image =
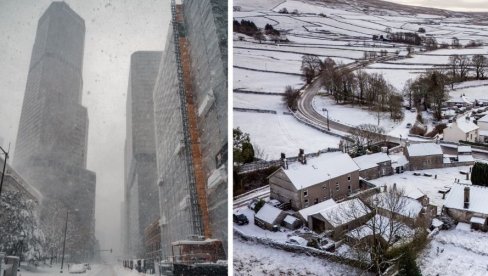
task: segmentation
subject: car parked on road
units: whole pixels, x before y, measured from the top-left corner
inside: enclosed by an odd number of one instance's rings
[[[249,224],[249,221],[247,217],[243,214],[233,214],[233,222],[239,224],[237,225],[242,225]]]
[[[68,271],[73,274],[78,273],[86,273],[86,269],[87,270],[84,264],[71,264],[69,267]]]

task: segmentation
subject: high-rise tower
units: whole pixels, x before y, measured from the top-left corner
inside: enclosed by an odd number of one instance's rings
[[[159,218],[159,212],[156,159],[155,135],[153,105],[153,90],[158,72],[162,52],[148,51],[139,51],[132,54],[131,59],[126,109],[126,135],[125,158],[125,224],[126,238],[125,243],[126,254],[131,257],[144,258],[144,229]]]
[[[96,241],[94,237],[95,183],[95,173],[86,170],[88,126],[87,109],[81,105],[83,80],[82,80],[85,28],[84,20],[64,2],[53,2],[39,20],[35,41],[32,52],[17,139],[13,166],[49,199],[61,202],[71,213],[72,220],[78,230],[72,241],[81,245],[80,250],[71,254],[85,257],[93,253]]]

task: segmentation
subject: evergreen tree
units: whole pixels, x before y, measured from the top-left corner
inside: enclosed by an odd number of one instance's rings
[[[472,184],[476,185],[487,186],[488,186],[488,164],[477,162],[476,162],[472,169],[471,178]]]
[[[398,264],[399,266],[399,270],[397,276],[422,276],[421,272],[415,260],[415,256],[411,249],[407,249],[403,255],[401,257]]]

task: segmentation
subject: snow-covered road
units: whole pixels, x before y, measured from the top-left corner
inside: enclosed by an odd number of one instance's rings
[[[135,276],[146,275],[142,273],[137,273],[136,271],[123,268],[121,265],[107,264],[92,264],[92,269],[81,275],[88,276]],[[39,268],[36,272],[21,271],[16,275],[21,276],[49,276],[56,275],[60,274],[60,269],[59,265],[58,265],[51,268],[47,267],[43,267]],[[63,274],[69,274],[67,269],[63,269]]]

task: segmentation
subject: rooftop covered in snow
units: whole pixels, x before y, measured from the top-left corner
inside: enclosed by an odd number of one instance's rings
[[[452,187],[446,199],[445,204],[445,208],[450,208],[480,213],[488,215],[488,206],[487,202],[488,194],[488,187],[486,187],[475,185],[467,185],[455,183]],[[464,209],[464,193],[465,187],[469,187],[469,207]]]
[[[440,145],[435,143],[419,143],[417,144],[412,144],[407,147],[407,150],[410,157],[426,156],[435,155],[442,155],[443,153]]]
[[[277,218],[282,214],[282,210],[275,207],[269,204],[264,204],[262,207],[255,216],[255,218],[257,218],[265,222],[270,224],[274,224]]]
[[[447,128],[451,128],[455,125],[457,125],[460,130],[465,133],[468,133],[477,129],[479,129],[479,128],[472,120],[467,117],[462,117],[458,119]]]
[[[376,167],[380,163],[386,162],[391,160],[388,154],[380,152],[378,153],[371,154],[360,156],[352,159],[359,166],[360,170],[365,170]]]
[[[288,169],[283,169],[284,172],[293,184],[297,190],[300,190],[328,180],[334,178],[359,170],[359,168],[349,155],[341,152],[331,152],[325,153],[317,157],[307,159],[307,164],[304,164],[297,162],[290,164]]]
[[[302,209],[299,212],[299,213],[305,220],[309,219],[307,218],[312,215],[320,212],[333,206],[337,205],[337,203],[332,199],[328,199],[328,200],[320,202],[320,203],[312,205],[312,206]]]
[[[372,212],[359,198],[355,198],[350,200],[344,201],[326,209],[319,212],[320,215],[329,222],[332,226],[337,227],[343,225],[360,218],[365,216]]]

